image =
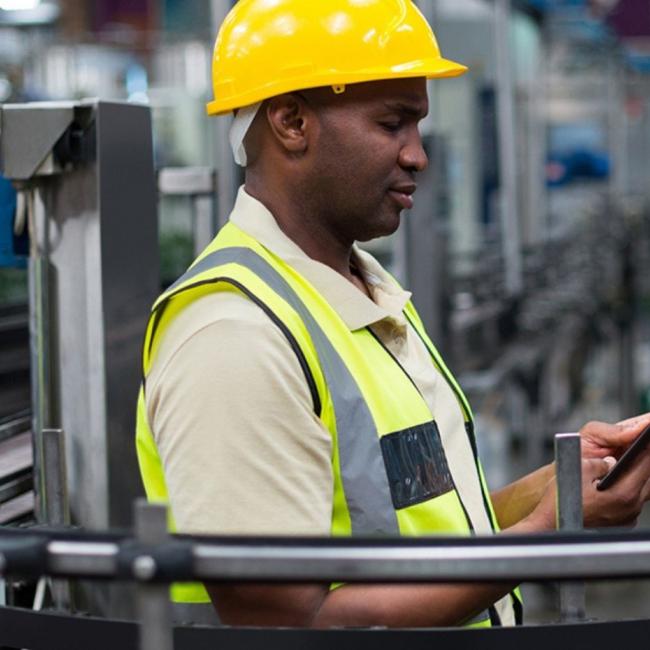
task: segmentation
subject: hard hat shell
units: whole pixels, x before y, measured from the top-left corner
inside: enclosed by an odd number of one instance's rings
[[[442,58],[433,30],[412,0],[239,0],[227,16],[219,32],[215,45],[212,69],[214,100],[207,104],[208,115],[219,115],[288,92],[329,85],[342,93],[346,84],[397,78],[420,77],[433,78],[459,76],[467,70],[466,66]]]

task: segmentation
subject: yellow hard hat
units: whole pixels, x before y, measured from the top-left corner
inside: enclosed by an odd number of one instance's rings
[[[212,68],[214,100],[207,104],[208,115],[223,114],[283,93],[321,86],[332,86],[336,92],[344,92],[346,84],[397,78],[420,77],[432,78],[459,76],[467,70],[465,66],[442,58],[434,33],[424,17],[411,0],[239,0],[225,19],[216,41]]]

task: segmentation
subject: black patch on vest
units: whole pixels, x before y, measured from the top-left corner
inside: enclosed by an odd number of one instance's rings
[[[445,494],[453,490],[454,486],[447,462],[439,431],[435,421],[383,436],[380,440],[382,452],[390,487],[393,504],[396,510],[417,504]]]

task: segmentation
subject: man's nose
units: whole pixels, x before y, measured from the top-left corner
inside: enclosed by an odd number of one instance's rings
[[[410,134],[409,139],[402,148],[400,152],[400,158],[399,162],[401,167],[413,172],[423,172],[428,166],[428,157],[424,149],[421,136],[417,128],[414,133]]]

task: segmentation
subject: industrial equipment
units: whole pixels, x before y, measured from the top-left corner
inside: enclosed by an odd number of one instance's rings
[[[49,468],[44,466],[43,431],[49,428],[65,430],[71,521],[91,530],[130,524],[130,503],[140,492],[133,445],[134,401],[140,379],[139,357],[142,334],[149,308],[159,289],[156,192],[150,114],[146,106],[94,101],[2,105],[0,109],[0,172],[14,183],[24,213],[16,216],[25,222],[29,235],[29,318],[31,347],[32,427],[37,521],[45,521],[48,494],[44,487]]]

